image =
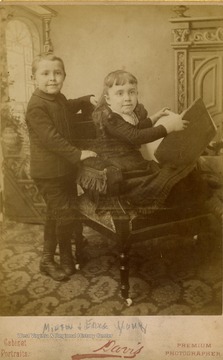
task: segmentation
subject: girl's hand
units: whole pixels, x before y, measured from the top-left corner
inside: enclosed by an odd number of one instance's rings
[[[150,117],[151,120],[154,125],[161,117],[169,115],[169,113],[170,109],[168,107],[164,107],[164,108],[160,110],[156,113],[151,116]]]
[[[92,105],[96,107],[98,103],[98,102],[95,98],[95,96],[91,96],[90,98],[90,102]]]
[[[184,112],[180,114],[171,113],[162,120],[162,119],[160,120],[159,125],[163,125],[168,133],[170,133],[174,131],[180,131],[184,130],[187,126],[189,122],[188,121],[183,119],[185,112]]]
[[[81,154],[80,161],[82,161],[88,158],[92,157],[96,157],[98,155],[94,152],[89,150],[82,150]]]

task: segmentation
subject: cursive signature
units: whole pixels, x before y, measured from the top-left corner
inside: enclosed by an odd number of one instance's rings
[[[92,351],[92,353],[84,354],[77,354],[72,356],[72,360],[92,359],[97,358],[95,359],[104,358],[121,358],[132,359],[136,357],[136,355],[140,353],[144,346],[140,346],[141,344],[140,342],[138,343],[136,349],[125,346],[121,346],[117,344],[115,340],[109,340],[109,341],[104,344],[104,345],[97,349]]]

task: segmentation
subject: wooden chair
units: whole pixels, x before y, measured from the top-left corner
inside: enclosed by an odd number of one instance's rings
[[[176,234],[187,236],[191,235],[199,238],[199,234],[210,232],[213,217],[211,213],[205,211],[199,206],[193,206],[193,208],[182,207],[159,210],[149,215],[145,215],[137,211],[137,208],[133,209],[124,208],[118,196],[107,196],[108,207],[103,211],[98,213],[96,203],[90,199],[89,195],[85,193],[78,197],[77,207],[79,214],[79,220],[100,233],[114,240],[119,248],[120,268],[121,294],[128,306],[132,305],[132,300],[129,296],[129,254],[131,246],[140,241],[150,240],[154,238],[161,237],[165,240],[165,235]],[[74,121],[72,131],[75,144],[81,148],[85,147],[87,143],[92,141],[95,137],[95,130],[93,122],[88,116],[78,115]],[[83,254],[83,245],[80,240],[76,242],[76,248],[77,268],[81,267]],[[107,169],[103,170],[106,175]]]

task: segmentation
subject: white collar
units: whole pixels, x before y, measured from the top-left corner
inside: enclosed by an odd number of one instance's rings
[[[126,122],[130,123],[130,124],[135,126],[138,125],[139,121],[135,113],[133,112],[130,114],[121,114],[115,111],[114,111],[111,109],[114,113],[116,113],[123,118]]]

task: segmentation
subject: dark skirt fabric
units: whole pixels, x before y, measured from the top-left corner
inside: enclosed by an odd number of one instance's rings
[[[134,207],[141,208],[143,212],[152,212],[158,209],[165,208],[171,206],[181,206],[192,201],[194,202],[208,197],[208,187],[206,183],[202,178],[199,172],[194,165],[181,167],[175,167],[165,166],[161,168],[155,161],[148,161],[148,167],[144,170],[123,171],[117,168],[113,164],[109,167],[109,162],[105,163],[98,158],[92,159],[84,162],[84,167],[80,172],[79,183],[94,201],[98,203],[100,208],[107,205],[106,195],[119,195],[124,202]],[[101,176],[93,176],[92,168],[101,172]],[[107,167],[107,172],[104,172],[105,164]]]
[[[149,175],[129,178],[123,181],[121,188],[121,193],[126,200],[136,206],[147,207],[155,210],[163,207],[176,206],[182,205],[182,203],[187,203],[193,201],[199,201],[208,197],[208,187],[206,182],[201,177],[198,171],[194,167],[178,168],[164,167]]]

